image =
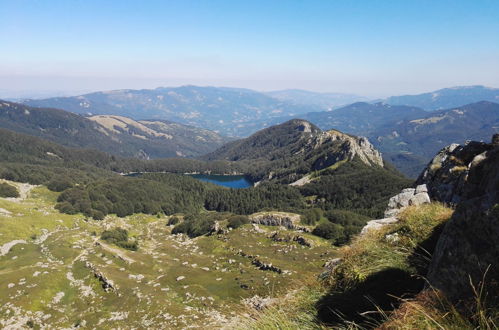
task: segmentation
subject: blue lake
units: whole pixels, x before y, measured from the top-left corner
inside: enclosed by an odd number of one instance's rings
[[[218,185],[236,189],[252,187],[253,183],[244,176],[240,175],[214,175],[194,174],[190,174],[190,176],[199,180],[216,184]]]

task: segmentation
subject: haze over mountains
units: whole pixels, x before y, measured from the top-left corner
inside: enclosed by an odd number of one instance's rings
[[[336,93],[321,93],[297,89],[288,89],[268,92],[266,94],[274,98],[297,105],[313,105],[328,110],[356,102],[370,100],[366,97],[352,94]]]
[[[129,156],[139,156],[139,150],[144,150],[142,138],[135,131],[138,127],[159,130],[158,134],[149,134],[146,155],[154,158],[166,156],[195,156],[211,151],[227,140],[206,131],[188,143],[192,128],[174,134],[175,139],[184,134],[183,143],[170,141],[176,148],[170,147],[167,152],[151,150],[158,140],[167,140],[168,132],[162,132],[157,123],[166,120],[213,130],[223,135],[242,137],[247,136],[263,128],[282,123],[292,118],[301,118],[309,121],[324,130],[335,129],[351,134],[368,137],[398,169],[410,176],[416,176],[431,156],[442,147],[451,143],[463,143],[468,139],[482,140],[497,132],[497,105],[493,102],[499,100],[499,89],[480,86],[453,87],[417,95],[395,96],[379,101],[365,102],[366,98],[350,94],[318,93],[300,90],[286,90],[263,93],[246,89],[188,86],[171,88],[159,88],[152,90],[120,90],[94,93],[70,97],[60,97],[24,101],[26,105],[58,108],[77,113],[95,120],[109,136],[126,129],[127,137],[134,146],[133,153],[123,153]],[[123,118],[109,116],[127,117],[139,122],[135,124],[125,123]],[[339,105],[360,100],[345,106]],[[103,151],[110,151],[114,148],[108,148]]]
[[[412,95],[393,96],[382,100],[386,103],[394,105],[405,105],[419,107],[428,111],[435,110],[452,108],[471,103],[483,101],[499,102],[499,89],[477,85],[475,86],[463,86],[450,88],[446,88],[427,93]]]
[[[250,134],[263,127],[261,123],[271,118],[283,116],[294,116],[314,110],[320,110],[320,107],[307,105],[294,105],[271,97],[266,94],[246,89],[187,86],[169,88],[158,88],[151,90],[119,90],[103,92],[99,92],[72,97],[61,97],[37,100],[28,100],[23,103],[32,106],[51,107],[63,109],[85,115],[108,114],[124,116],[138,120],[147,119],[163,119],[213,130],[228,136],[242,136]]]

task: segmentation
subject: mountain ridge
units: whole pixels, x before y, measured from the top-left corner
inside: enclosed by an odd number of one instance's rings
[[[212,150],[229,140],[211,131],[165,121],[164,122],[148,121],[138,122],[126,117],[119,118],[111,116],[94,116],[89,118],[60,109],[31,107],[21,104],[5,101],[0,101],[0,127],[35,136],[41,137],[69,147],[75,147],[94,148],[120,156],[146,158],[170,157],[175,156],[189,157],[198,156]]]
[[[394,105],[405,105],[416,106],[430,111],[447,109],[481,101],[499,102],[499,88],[488,87],[481,85],[473,85],[471,86],[458,86],[436,90],[435,91],[412,95],[406,95],[394,96],[384,99],[383,102]]]

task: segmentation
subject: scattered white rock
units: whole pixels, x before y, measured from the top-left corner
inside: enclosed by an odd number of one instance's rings
[[[13,240],[13,241],[3,244],[5,245],[0,246],[0,256],[3,256],[7,254],[11,249],[13,247],[18,244],[24,244],[28,243],[24,240]]]
[[[186,276],[180,276],[176,278],[176,281],[180,281],[186,278],[184,277]]]
[[[65,293],[61,291],[62,292],[59,292],[54,296],[52,300],[52,304],[56,304],[60,302],[65,295]]]
[[[368,221],[366,225],[362,228],[360,235],[365,235],[368,231],[372,230],[376,230],[381,228],[386,225],[391,224],[397,223],[399,220],[394,217],[390,217],[392,218],[387,218],[374,220]]]

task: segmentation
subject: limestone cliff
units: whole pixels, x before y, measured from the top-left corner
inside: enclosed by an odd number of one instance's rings
[[[341,143],[343,147],[338,151],[336,151],[337,157],[340,160],[346,159],[351,160],[357,156],[361,161],[370,166],[373,165],[384,166],[381,153],[377,150],[373,146],[366,137],[358,137],[345,134],[335,130],[330,130],[321,133],[315,140],[316,148],[327,143],[332,142]]]

